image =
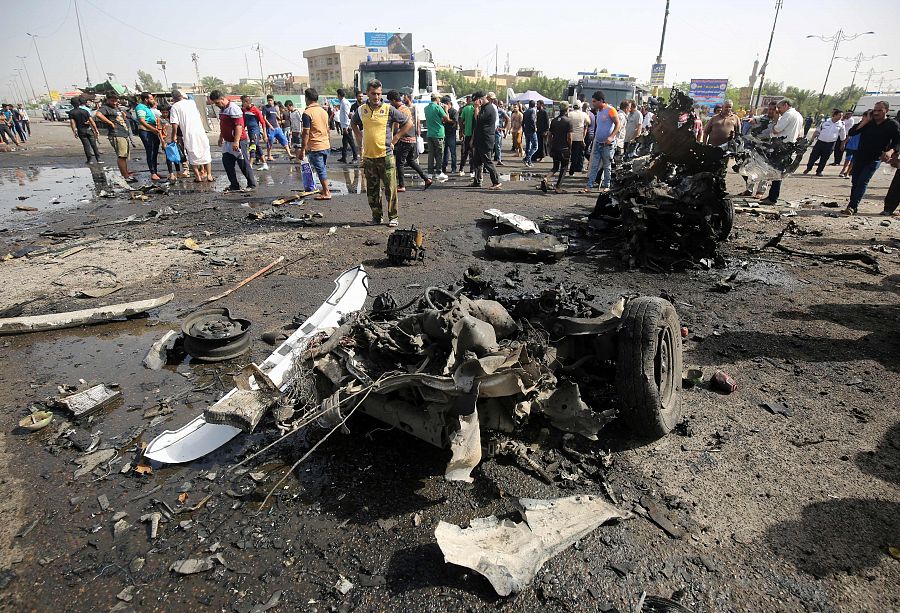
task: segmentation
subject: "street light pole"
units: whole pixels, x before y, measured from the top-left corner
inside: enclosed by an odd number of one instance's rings
[[[833,42],[833,52],[826,74],[822,89],[817,103],[816,114],[821,110],[821,104],[823,99],[834,60],[841,42],[845,41],[854,40],[862,36],[875,33],[872,31],[848,35],[844,34],[842,29],[839,29],[836,34],[831,36],[815,35],[807,35],[806,38],[817,38],[825,42]]]
[[[85,50],[82,31],[80,21],[80,14],[78,8],[77,0],[74,0],[74,4],[76,16],[77,25],[80,39],[84,65],[86,77],[87,86],[91,86],[91,82],[88,71],[88,67]]]
[[[195,72],[197,81],[196,82],[196,87],[199,88],[200,86],[201,80],[198,61],[199,57],[197,53],[191,53],[191,59],[195,66]]]
[[[871,67],[867,75],[867,79],[865,89],[865,91],[868,91],[869,85],[873,76],[879,75],[879,76],[889,72],[893,72],[893,69],[889,69],[877,72]]]
[[[850,86],[851,90],[855,84],[858,71],[862,62],[867,62],[879,57],[887,57],[887,54],[879,54],[871,56],[864,56],[861,51],[857,56],[851,57],[838,57],[835,59],[839,59],[856,62],[852,72],[853,76]]]
[[[17,73],[22,86],[22,90],[24,94],[24,98],[25,98],[24,102],[27,102],[27,93],[28,91],[25,85],[25,82],[23,77],[22,76],[22,69],[18,68],[14,69]]]
[[[48,103],[52,102],[50,94],[50,90],[44,67],[39,51],[36,41],[37,36],[26,32],[27,35],[31,37],[34,45],[35,49],[39,62],[45,82],[45,86],[47,90],[48,98]]]
[[[260,78],[262,94],[265,95],[266,93],[266,88],[262,64],[262,54],[261,47],[259,42],[257,42],[256,49],[258,53],[260,74]]]
[[[783,5],[783,0],[776,0],[775,15],[765,58],[759,73],[759,86],[753,106],[758,108],[762,90],[765,79],[765,73],[769,59],[771,49],[774,37],[775,29],[779,13]]]
[[[32,82],[30,78],[30,75],[27,69],[27,66],[25,62],[26,56],[17,56],[22,62],[23,68],[25,69],[25,73],[31,90],[33,100],[37,102],[37,98],[34,91]]]
[[[164,80],[166,89],[168,89],[168,84],[166,70],[166,61],[161,59],[156,62],[159,66],[160,65],[164,76]]]
[[[660,45],[659,52],[656,60],[656,64],[661,64],[662,62],[663,51],[669,13],[670,0],[666,0],[666,5]],[[659,87],[653,85],[652,92],[655,97],[658,93]]]

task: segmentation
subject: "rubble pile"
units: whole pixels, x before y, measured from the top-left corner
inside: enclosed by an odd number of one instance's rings
[[[626,242],[624,256],[629,264],[659,268],[688,267],[707,258],[719,264],[725,263],[717,248],[730,234],[734,215],[733,204],[726,190],[725,181],[728,153],[720,148],[698,143],[691,128],[695,119],[690,98],[678,90],[673,90],[669,104],[657,113],[653,126],[653,152],[624,164],[613,173],[612,190],[600,194],[591,217],[595,226],[617,227]]]

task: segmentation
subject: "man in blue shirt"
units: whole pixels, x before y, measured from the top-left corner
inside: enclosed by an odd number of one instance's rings
[[[271,94],[267,96],[267,103],[262,109],[266,131],[268,135],[267,144],[267,160],[275,161],[271,154],[274,140],[277,140],[284,148],[288,159],[292,160],[293,156],[290,151],[288,144],[288,140],[279,122],[280,114],[280,110],[274,101],[274,97]]]

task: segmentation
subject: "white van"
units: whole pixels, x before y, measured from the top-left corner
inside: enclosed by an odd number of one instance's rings
[[[876,102],[883,101],[887,102],[890,106],[890,110],[887,116],[894,116],[900,108],[900,94],[867,94],[862,96],[855,106],[853,112],[853,116],[860,117],[866,110],[871,110]]]

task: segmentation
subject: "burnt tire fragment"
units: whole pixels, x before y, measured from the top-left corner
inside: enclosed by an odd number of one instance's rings
[[[734,222],[734,214],[735,214],[733,201],[729,198],[725,198],[715,206],[716,210],[713,210],[710,217],[712,227],[717,237],[720,241],[724,241],[728,239],[732,230]]]
[[[622,315],[618,338],[618,355],[616,381],[623,410],[623,418],[631,429],[640,436],[659,438],[673,429],[680,420],[682,408],[681,386],[683,361],[679,318],[673,305],[665,299],[654,297],[639,297],[628,302]]]

